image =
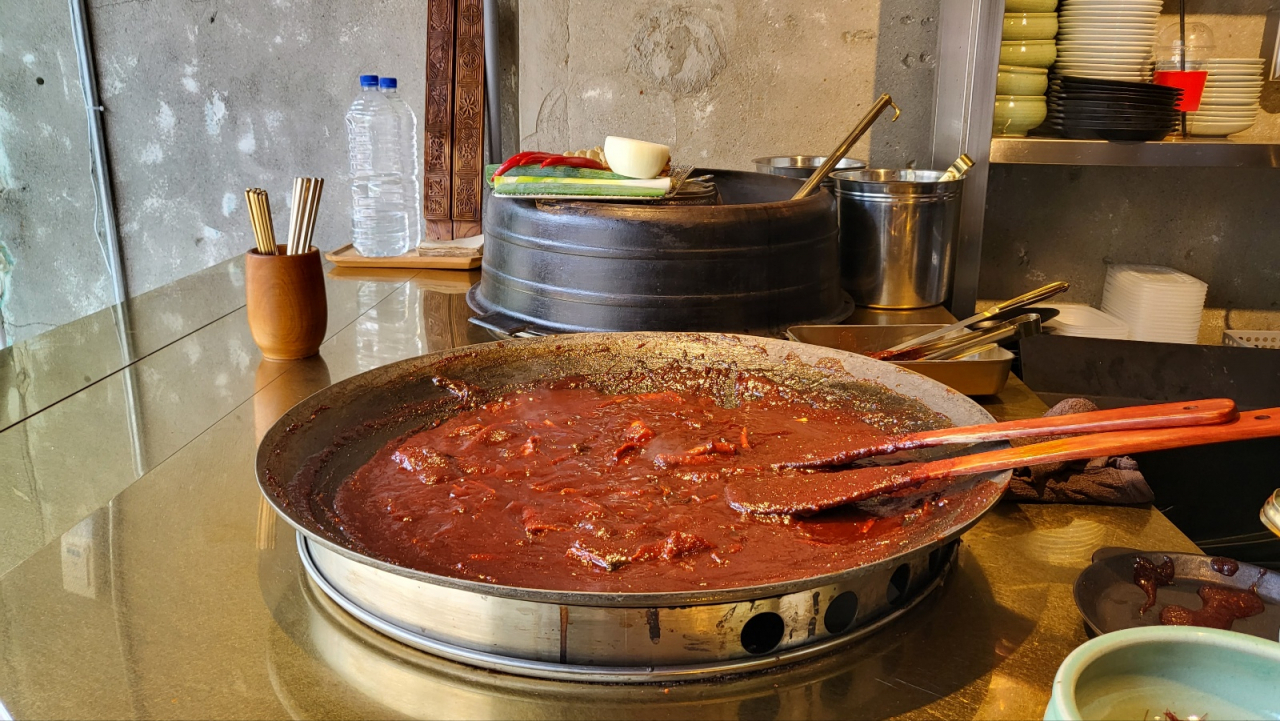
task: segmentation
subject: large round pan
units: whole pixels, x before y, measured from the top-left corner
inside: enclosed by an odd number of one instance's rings
[[[933,589],[950,563],[955,540],[998,500],[1008,483],[1009,472],[975,476],[947,487],[948,504],[915,525],[907,543],[879,549],[841,572],[760,586],[661,593],[596,593],[520,588],[433,575],[358,553],[331,518],[332,491],[386,443],[430,421],[455,414],[459,400],[445,378],[485,389],[572,376],[602,379],[678,366],[729,378],[739,371],[762,374],[798,388],[821,389],[832,396],[874,402],[881,412],[911,414],[933,411],[941,424],[969,425],[993,421],[990,415],[971,400],[928,378],[859,355],[766,338],[709,334],[627,333],[547,337],[476,345],[399,362],[344,380],[308,398],[285,414],[263,438],[257,458],[258,481],[269,503],[299,531],[300,551],[318,586],[361,620],[406,643],[462,661],[529,675],[611,681],[686,679],[734,670],[761,668],[832,647],[882,625]]]

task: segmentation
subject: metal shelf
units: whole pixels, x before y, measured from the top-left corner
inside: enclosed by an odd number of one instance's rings
[[[1151,167],[1158,166],[1209,167],[1255,167],[1280,168],[1280,142],[1248,141],[1213,138],[1176,139],[1152,142],[1113,142],[1097,140],[1074,140],[1051,138],[1010,138],[992,137],[989,157],[990,163],[1015,164]]]

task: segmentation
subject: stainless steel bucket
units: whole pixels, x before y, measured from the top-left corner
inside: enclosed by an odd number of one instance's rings
[[[838,204],[840,231],[842,282],[857,304],[878,308],[906,309],[932,306],[944,302],[950,294],[960,211],[960,201],[963,179],[942,181],[942,171],[872,169],[832,173]]]
[[[825,161],[827,156],[798,155],[761,156],[752,160],[757,172],[807,180],[813,173]],[[846,157],[836,162],[835,171],[864,169],[868,166],[863,160]],[[831,173],[822,183],[822,187],[832,188]]]

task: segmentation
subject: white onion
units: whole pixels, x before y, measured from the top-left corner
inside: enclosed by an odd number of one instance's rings
[[[670,159],[670,150],[668,146],[644,141],[613,136],[607,136],[604,146],[604,155],[612,172],[632,178],[649,179],[657,177]]]

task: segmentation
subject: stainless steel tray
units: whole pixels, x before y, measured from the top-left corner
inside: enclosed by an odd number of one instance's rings
[[[1000,393],[1006,385],[1014,357],[1010,351],[998,347],[957,360],[893,362],[898,366],[921,374],[938,381],[966,395],[994,395]],[[939,324],[914,324],[910,325],[804,325],[791,327],[787,333],[789,338],[800,342],[862,354],[889,348],[901,342],[946,326]],[[969,331],[957,331],[954,335]]]
[[[1085,622],[1095,633],[1102,634],[1135,627],[1160,625],[1160,610],[1167,605],[1176,604],[1195,609],[1204,605],[1198,595],[1199,589],[1205,585],[1240,590],[1252,589],[1264,603],[1265,609],[1262,614],[1235,620],[1230,630],[1276,641],[1280,635],[1280,578],[1263,568],[1245,563],[1237,563],[1235,571],[1229,576],[1215,568],[1215,563],[1225,560],[1204,555],[1173,552],[1143,551],[1127,548],[1105,547],[1093,552],[1091,565],[1079,574],[1072,590],[1075,602]],[[1175,569],[1173,583],[1157,588],[1156,604],[1144,614],[1139,612],[1147,599],[1145,592],[1134,583],[1134,560],[1141,555],[1156,565],[1171,559]]]

